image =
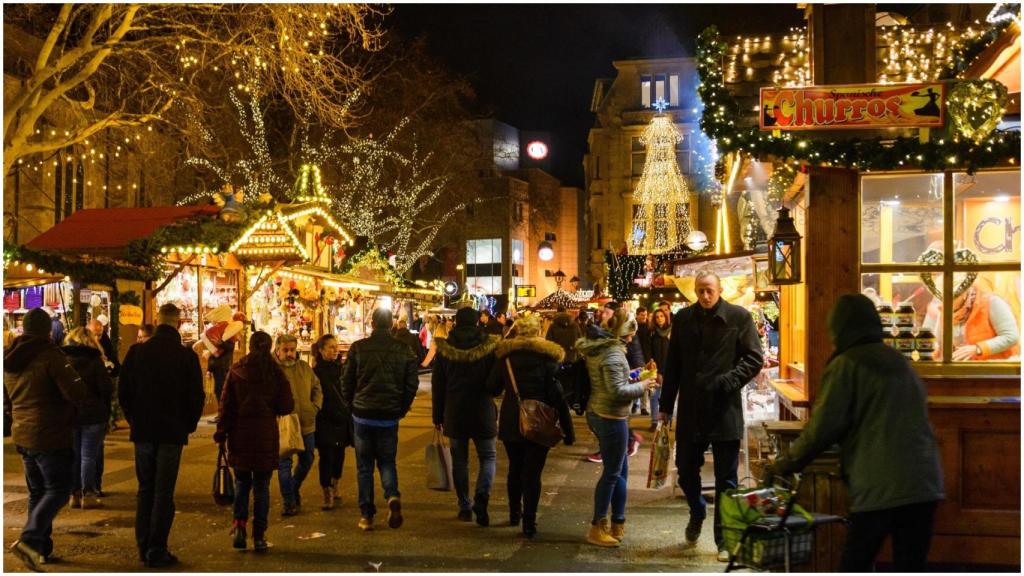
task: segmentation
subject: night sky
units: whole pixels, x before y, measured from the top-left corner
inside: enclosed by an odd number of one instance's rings
[[[589,129],[593,126],[594,116],[589,110],[595,79],[615,76],[612,60],[692,55],[696,36],[706,27],[715,23],[724,34],[785,32],[803,24],[803,12],[793,3],[768,5],[397,5],[389,19],[391,29],[404,37],[426,36],[430,54],[456,74],[467,78],[477,92],[477,113],[489,114],[522,130],[551,131],[557,139],[552,146],[553,173],[567,184],[582,186],[582,161]]]

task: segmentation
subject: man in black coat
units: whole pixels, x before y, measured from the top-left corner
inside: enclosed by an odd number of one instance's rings
[[[178,328],[181,321],[179,309],[172,304],[165,304],[158,310],[158,326],[149,341],[131,346],[122,366],[119,385],[119,402],[130,425],[130,439],[135,445],[136,476],[139,484],[136,519],[136,540],[141,560],[150,568],[167,567],[177,563],[177,558],[167,550],[167,543],[175,512],[173,497],[183,447],[188,441],[189,434],[195,431],[205,402],[202,374],[198,357],[190,348],[183,346]]]
[[[757,330],[748,310],[721,299],[721,280],[712,271],[701,271],[696,278],[695,288],[699,305],[687,307],[675,314],[658,416],[664,422],[669,422],[678,396],[678,413],[676,464],[680,486],[688,499],[690,517],[686,530],[687,544],[695,545],[706,513],[706,504],[701,492],[700,469],[704,462],[704,453],[710,443],[714,457],[716,501],[723,491],[736,488],[740,440],[744,432],[741,389],[759,373],[763,364],[763,355]],[[719,561],[727,561],[717,506],[714,529]]]
[[[456,313],[455,327],[446,338],[436,340],[438,353],[432,375],[433,422],[450,440],[451,446],[453,479],[459,507],[458,519],[471,522],[475,512],[478,525],[485,526],[489,525],[488,504],[490,491],[496,468],[497,411],[493,398],[486,386],[495,358],[494,350],[500,341],[500,336],[487,334],[477,326],[477,312],[468,306]],[[476,449],[480,467],[477,475],[474,500],[469,499],[468,449],[471,438]]]

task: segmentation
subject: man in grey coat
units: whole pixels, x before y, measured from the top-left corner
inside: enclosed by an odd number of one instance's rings
[[[694,282],[699,304],[682,309],[675,315],[664,374],[659,419],[669,423],[678,396],[678,425],[676,429],[678,481],[689,503],[690,516],[685,533],[687,544],[694,545],[698,539],[706,512],[706,502],[702,495],[700,470],[704,463],[704,453],[710,443],[713,452],[716,498],[724,491],[736,488],[740,441],[745,431],[740,390],[759,373],[763,364],[763,355],[757,330],[750,313],[745,309],[721,299],[721,285],[719,277],[711,271],[701,271]],[[720,561],[727,562],[729,558],[722,536],[720,518],[716,507],[714,535]]]
[[[815,404],[811,418],[800,437],[790,447],[788,457],[776,463],[773,472],[784,474],[801,470],[823,451],[838,443],[843,476],[847,484],[850,503],[849,527],[840,572],[869,572],[886,536],[892,536],[894,569],[897,573],[925,570],[937,502],[944,498],[942,475],[936,442],[928,418],[924,385],[910,364],[901,353],[883,343],[880,318],[872,302],[866,296],[849,294],[839,298],[829,317],[830,334],[835,348],[822,377],[821,394]]]

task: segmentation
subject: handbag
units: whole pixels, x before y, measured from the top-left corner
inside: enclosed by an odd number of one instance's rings
[[[558,413],[556,409],[541,401],[532,399],[522,399],[519,393],[510,360],[506,357],[506,365],[515,397],[519,407],[519,429],[523,437],[532,442],[551,448],[558,444],[563,439],[563,432],[560,426]]]
[[[433,441],[425,449],[425,457],[427,469],[426,483],[429,489],[443,491],[450,491],[453,485],[452,462],[449,445],[440,431],[435,430]]]
[[[652,445],[647,481],[647,488],[654,489],[659,489],[667,484],[669,472],[669,463],[671,459],[671,448],[670,429],[669,425],[659,422],[652,440]]]
[[[301,432],[301,424],[297,413],[293,413],[285,416],[278,417],[279,437],[279,454],[280,458],[290,458],[291,456],[304,451],[305,448]]]
[[[227,463],[224,446],[222,444],[219,448],[216,470],[214,475],[212,491],[215,504],[222,506],[229,506],[233,504],[235,495],[234,480],[230,468]]]

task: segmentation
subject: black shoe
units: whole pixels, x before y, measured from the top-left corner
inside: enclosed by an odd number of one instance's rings
[[[641,408],[640,413],[642,415],[646,416],[650,415],[649,411],[645,408]]]
[[[282,516],[294,516],[298,514],[298,508],[295,504],[289,503],[285,503],[284,508],[282,512]]]
[[[253,541],[254,547],[254,552],[265,552],[268,550],[269,546],[264,534],[258,534],[254,533]]]
[[[30,570],[38,572],[43,571],[43,566],[46,562],[45,557],[29,545],[19,539],[12,545],[11,550],[16,557]]]
[[[697,516],[691,514],[685,530],[686,543],[689,545],[695,545],[700,537],[702,525],[705,517]]]
[[[458,513],[458,520],[462,521],[469,522],[473,521],[473,514],[471,510],[460,510]]]
[[[523,536],[528,539],[532,539],[537,532],[536,519],[535,517],[532,518],[523,516],[523,521],[523,529],[522,527]]]
[[[395,529],[400,528],[403,523],[403,517],[401,511],[401,503],[399,497],[392,497],[388,499],[388,514],[387,523],[390,529]]]
[[[147,551],[144,549],[139,549],[138,551],[138,555],[140,562],[145,563],[147,562]]]
[[[521,519],[521,512],[511,511],[510,512],[509,526],[519,526]]]
[[[168,552],[165,552],[161,554],[148,554],[147,557],[146,566],[150,568],[163,568],[173,566],[178,563],[178,558],[174,555]]]
[[[476,516],[476,523],[483,527],[489,526],[489,515],[487,510],[489,499],[489,495],[483,494],[478,494],[475,498],[472,510]]]
[[[234,528],[234,533],[233,548],[245,550],[247,546],[247,538],[246,527],[237,524]]]

